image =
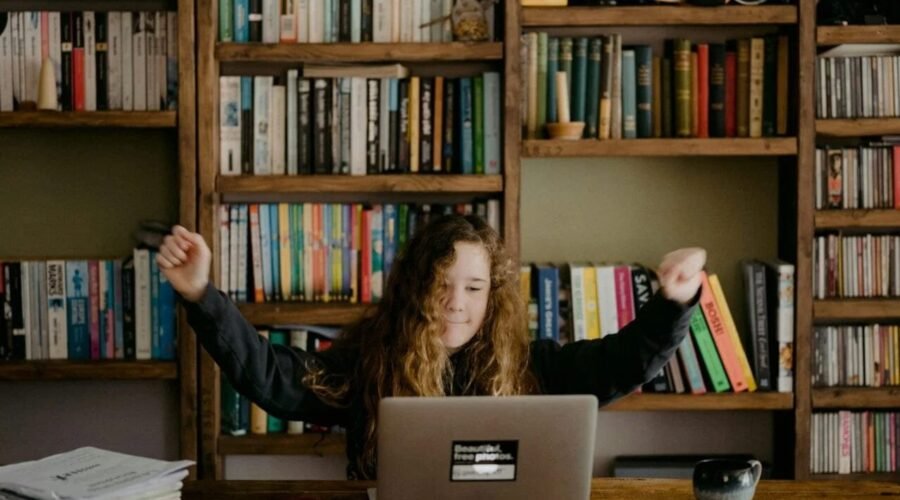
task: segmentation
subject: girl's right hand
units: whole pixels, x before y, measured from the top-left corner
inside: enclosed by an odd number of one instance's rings
[[[201,235],[190,231],[179,225],[175,225],[171,234],[165,237],[157,255],[157,262],[161,271],[174,288],[186,301],[197,302],[203,295],[207,286],[211,263],[211,251]]]

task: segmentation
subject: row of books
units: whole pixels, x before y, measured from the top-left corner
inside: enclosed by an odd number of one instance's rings
[[[793,384],[792,352],[793,348],[793,265],[781,262],[762,263],[753,261],[746,264],[753,274],[748,288],[754,291],[747,297],[753,312],[749,350],[745,348],[716,275],[705,276],[699,307],[691,322],[691,334],[678,349],[678,355],[646,389],[655,392],[688,392],[695,393],[754,390],[758,389],[791,392]],[[530,327],[534,338],[546,338],[566,342],[600,338],[618,332],[634,319],[639,309],[649,301],[656,288],[655,278],[650,270],[638,265],[606,265],[570,264],[560,267],[542,264],[523,267],[520,272],[521,295],[528,298]]]
[[[662,55],[654,55],[653,47],[646,45],[623,46],[622,36],[618,34],[596,37],[554,37],[544,33],[531,32],[522,36],[522,101],[524,134],[529,138],[545,138],[545,124],[559,121],[557,71],[566,73],[571,121],[585,121],[584,137],[602,139],[669,137],[759,137],[788,134],[788,101],[789,53],[790,43],[787,36],[772,36],[735,40],[724,43],[693,43],[685,39],[667,40]]]
[[[813,242],[813,259],[814,273],[813,292],[815,298],[900,297],[900,235],[884,234],[846,235],[840,233],[816,235]]]
[[[872,55],[859,55],[851,57],[836,57],[825,54],[817,59],[816,87],[817,91],[817,118],[879,118],[900,116],[900,73],[900,45],[888,45],[878,51],[887,50],[890,54]],[[836,49],[843,51],[872,51],[871,46],[849,46]]]
[[[871,411],[853,412],[844,410],[836,412],[821,412],[813,413],[811,426],[810,471],[814,474],[841,474],[887,472],[897,472],[900,455],[900,413]]]
[[[368,303],[380,301],[394,259],[418,228],[434,216],[449,213],[478,214],[499,231],[499,200],[488,200],[482,202],[441,205],[386,204],[380,205],[307,203],[303,204],[222,204],[218,208],[220,288],[238,302],[306,301]]]
[[[260,435],[281,433],[294,434],[302,434],[306,432],[330,432],[332,428],[301,421],[287,421],[271,415],[237,391],[232,383],[222,376],[221,381],[221,433],[226,435],[241,436],[248,433]],[[310,352],[318,352],[331,348],[332,340],[304,329],[281,330],[277,329],[261,329],[257,332],[280,350],[284,346]]]
[[[360,76],[337,78],[299,76],[298,70],[289,70],[285,79],[268,76],[226,76],[220,78],[220,174],[225,175],[251,174],[256,175],[420,173],[499,174],[501,170],[501,82],[499,73],[491,72],[464,78],[425,77],[395,78],[376,78]],[[329,68],[304,68],[304,74],[333,74]],[[409,73],[401,67],[399,73]]]
[[[817,148],[815,169],[816,197],[816,209],[900,209],[900,144],[885,146],[862,146],[851,148]]]
[[[117,110],[135,111],[176,109],[178,81],[178,28],[177,13],[173,11],[135,12],[76,11],[72,12],[30,11],[26,12],[0,12],[0,111],[12,111],[27,108],[25,102],[37,103],[41,63],[46,60],[53,64],[59,109],[80,111]]]
[[[9,261],[0,263],[0,302],[7,313],[0,323],[0,359],[30,360],[64,359],[77,360],[124,359],[151,360],[173,360],[175,356],[175,295],[171,285],[159,271],[154,252],[146,249],[135,249],[132,256],[123,260],[81,260]]]
[[[372,42],[426,42],[437,43],[454,41],[450,18],[455,2],[451,0],[220,0],[218,4],[219,12],[219,41],[226,42],[302,43]],[[494,41],[495,24],[501,20],[495,18],[494,3],[487,3],[484,15],[479,12],[464,13],[473,23],[483,19],[483,36]]]
[[[867,325],[840,325],[817,327],[813,333],[813,354],[812,385],[822,387],[849,386],[864,386],[875,387],[900,385],[900,328],[896,325],[865,324]]]

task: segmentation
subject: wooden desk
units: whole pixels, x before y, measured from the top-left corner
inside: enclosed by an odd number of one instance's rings
[[[366,488],[375,486],[373,482],[350,481],[196,481],[186,483],[182,498],[189,500],[261,498],[275,500],[367,500]],[[856,481],[762,481],[757,488],[755,499],[787,498],[791,499],[850,498],[900,498],[900,483]],[[693,499],[690,480],[629,479],[597,478],[592,481],[592,499]]]

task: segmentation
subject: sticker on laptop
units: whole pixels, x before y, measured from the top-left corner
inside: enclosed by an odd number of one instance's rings
[[[509,440],[507,441],[452,441],[450,481],[516,481],[516,476],[518,453],[518,440]]]

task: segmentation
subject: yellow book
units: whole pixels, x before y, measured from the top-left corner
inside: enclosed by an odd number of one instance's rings
[[[756,383],[747,358],[746,353],[740,338],[734,321],[726,300],[717,275],[711,274],[709,278],[710,287],[720,312],[721,318],[734,346],[743,373],[746,379],[749,392],[754,392],[757,388]]]
[[[260,407],[254,403],[250,402],[250,432],[253,434],[267,434],[267,413]],[[268,339],[270,333],[266,330],[258,330],[258,334],[263,338]]]
[[[279,213],[279,249],[281,285],[281,300],[289,300],[292,298],[291,281],[292,277],[291,254],[291,239],[289,207],[289,203],[279,203],[278,207]]]
[[[566,7],[568,0],[521,0],[521,6],[526,7],[550,7],[559,6]]]
[[[763,91],[764,67],[764,39],[760,38],[752,38],[750,42],[750,72],[749,95],[749,137],[756,138],[762,137]]]
[[[520,268],[520,293],[523,303],[526,308],[529,302],[531,293],[531,265],[522,265]]]
[[[314,255],[313,251],[314,247],[312,230],[314,206],[312,203],[305,203],[303,207],[303,221],[302,226],[304,247],[302,250],[303,266],[304,270],[303,297],[305,301],[312,301],[314,298]]]
[[[343,255],[342,242],[343,238],[342,221],[342,215],[343,205],[339,204],[333,204],[331,211],[332,222],[331,225],[332,232],[330,240],[331,244],[331,297],[335,300],[343,300],[342,279],[342,261]]]
[[[419,158],[420,150],[419,128],[420,120],[420,78],[415,76],[410,78],[409,91],[409,122],[408,131],[410,144],[409,167],[409,172],[414,173],[419,171],[420,157]]]
[[[586,339],[599,339],[601,335],[597,290],[596,269],[593,265],[587,265],[583,267],[584,273],[584,301],[585,317]]]
[[[359,268],[361,261],[360,255],[362,246],[362,238],[366,238],[369,236],[362,233],[363,226],[362,222],[364,216],[362,204],[354,204],[352,209],[353,211],[353,220],[351,221],[353,233],[353,240],[351,243],[352,254],[351,259],[351,282],[350,303],[359,303]]]

